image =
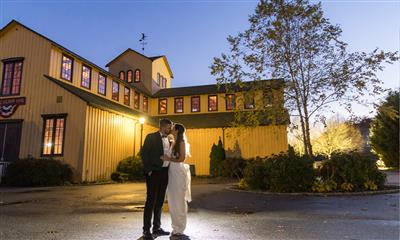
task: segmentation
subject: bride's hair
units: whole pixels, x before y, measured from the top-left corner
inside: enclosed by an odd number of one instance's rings
[[[187,140],[186,133],[185,135],[186,130],[184,126],[182,124],[178,123],[174,124],[174,129],[178,131],[177,136],[177,140],[176,138],[174,149],[175,153],[180,153],[180,142],[184,142],[186,146],[186,156],[191,156],[190,153],[190,149],[189,151],[190,146]]]

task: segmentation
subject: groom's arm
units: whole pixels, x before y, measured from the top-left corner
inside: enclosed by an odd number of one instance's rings
[[[144,171],[146,175],[151,171],[150,153],[151,141],[151,134],[148,134],[146,137],[143,145],[140,152],[144,167]]]

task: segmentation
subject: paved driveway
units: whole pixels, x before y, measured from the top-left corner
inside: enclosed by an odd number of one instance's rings
[[[227,184],[194,184],[193,189],[193,201],[190,205],[187,233],[193,240],[224,239],[398,239],[400,223],[399,216],[399,194],[341,197],[279,196],[234,192],[226,190]],[[1,193],[0,218],[1,239],[140,239],[142,223],[142,208],[144,200],[145,186],[141,183],[131,183],[129,184],[111,184],[105,185],[23,189],[10,189],[0,188]],[[170,230],[170,220],[167,210],[163,215],[163,226]],[[160,236],[159,240],[169,238]]]

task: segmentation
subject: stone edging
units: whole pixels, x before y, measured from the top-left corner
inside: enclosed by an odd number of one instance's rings
[[[235,185],[232,185],[225,188],[227,190],[237,192],[242,192],[260,194],[266,195],[297,196],[322,196],[326,197],[333,196],[355,196],[372,195],[383,194],[396,193],[400,192],[400,189],[397,185],[395,189],[390,189],[374,191],[354,192],[343,192],[321,193],[315,193],[311,192],[297,193],[281,193],[269,192],[253,190],[244,190],[235,188]]]

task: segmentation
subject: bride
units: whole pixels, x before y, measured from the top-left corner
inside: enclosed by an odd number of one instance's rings
[[[173,231],[172,232],[172,236],[185,236],[184,231],[186,227],[188,207],[187,202],[191,202],[191,191],[190,187],[191,181],[190,169],[188,164],[184,163],[186,157],[190,157],[189,149],[189,145],[186,138],[184,125],[177,123],[174,125],[171,133],[175,140],[173,144],[171,144],[170,151],[171,153],[160,157],[164,161],[169,161],[168,180],[167,196]]]

